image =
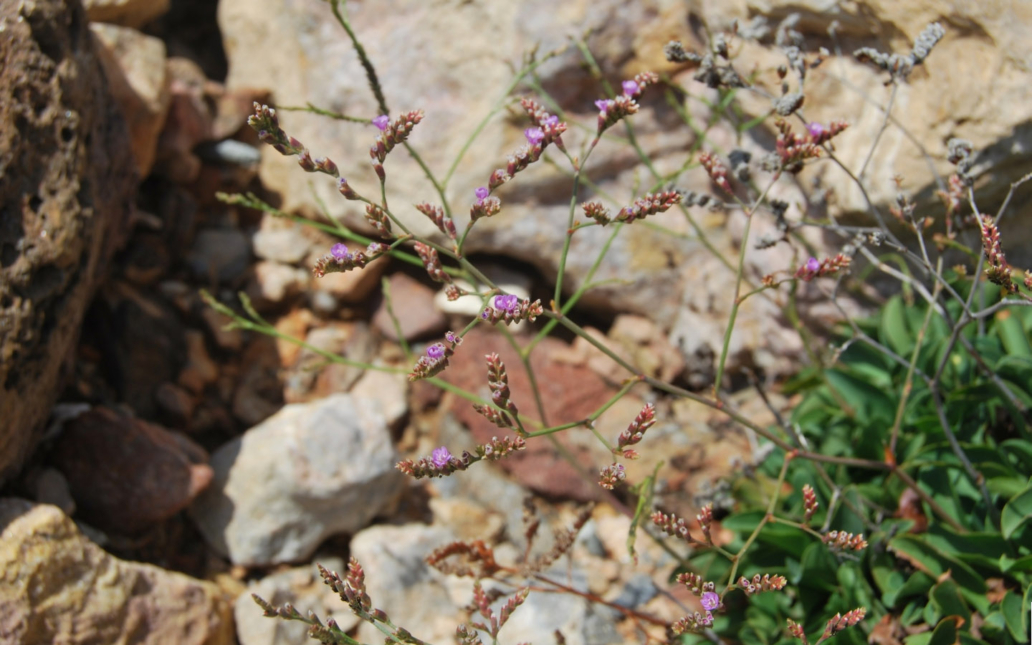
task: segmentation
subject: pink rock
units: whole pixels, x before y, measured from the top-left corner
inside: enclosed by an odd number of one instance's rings
[[[70,490],[83,519],[103,529],[119,533],[131,533],[172,516],[187,506],[210,482],[213,475],[205,450],[184,436],[144,421],[125,416],[107,408],[96,408],[69,422],[50,455],[53,464],[68,480]]]

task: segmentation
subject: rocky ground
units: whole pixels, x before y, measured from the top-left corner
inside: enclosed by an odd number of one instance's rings
[[[3,417],[0,571],[17,584],[0,590],[0,635],[14,642],[303,643],[304,625],[264,619],[249,593],[335,619],[365,642],[378,641],[319,579],[313,562],[341,571],[349,555],[363,562],[374,603],[429,642],[451,642],[472,584],[426,566],[426,553],[452,540],[487,540],[508,563],[522,557],[524,500],[531,497],[549,526],[566,527],[584,502],[599,501],[570,555],[548,573],[585,594],[669,621],[681,616],[684,601],[665,592],[675,560],[652,541],[640,539],[638,563],[627,555],[627,496],[605,495],[543,440],[513,459],[424,484],[403,477],[394,463],[444,445],[460,451],[499,432],[458,397],[393,374],[328,363],[312,348],[380,366],[409,367],[401,341],[418,352],[477,313],[446,302],[424,272],[395,261],[315,280],[310,267],[337,240],[313,228],[217,200],[216,193],[251,192],[307,218],[323,209],[366,231],[334,191],[259,144],[245,122],[254,100],[374,114],[362,74],[323,3],[219,2],[192,0],[86,2],[3,2],[6,56],[23,47],[24,67],[4,65],[12,97],[3,122],[43,140],[4,153],[24,168],[3,190]],[[488,3],[430,19],[421,10],[378,21],[371,3],[354,3],[353,15],[394,105],[426,108],[432,123],[414,139],[436,168],[456,153],[471,113],[485,114],[511,75],[507,63],[534,40],[559,47],[572,23],[620,24],[599,34],[597,55],[614,79],[663,63],[658,50],[669,36],[688,38],[677,19],[613,1],[585,15],[534,23],[534,3]],[[644,228],[616,244],[598,280],[620,279],[573,312],[611,347],[650,374],[696,389],[710,383],[728,309],[729,274],[694,241]],[[647,401],[656,402],[659,421],[627,476],[639,482],[662,460],[658,504],[691,518],[700,503],[720,498],[727,473],[749,467],[751,439],[703,406],[668,401],[639,385],[595,425],[602,435],[616,437]],[[516,213],[507,222],[488,221],[473,245],[479,267],[513,291],[547,299],[555,273],[567,195],[559,173],[544,169],[509,195]],[[552,424],[583,418],[615,394],[625,376],[585,341],[558,336],[544,341],[532,359]],[[550,642],[557,627],[571,644],[641,641],[641,623],[579,595],[533,594],[503,635],[504,642]],[[746,368],[773,382],[799,366],[803,348],[773,301],[756,300],[740,317],[730,359],[735,389],[746,383]],[[347,176],[368,181],[368,128],[283,113],[290,133],[334,156]],[[483,354],[499,352],[509,369],[513,400],[531,402],[530,384],[508,343],[478,327],[465,341],[443,378],[470,391],[485,390]],[[458,171],[449,197],[470,194],[518,137],[519,123],[505,121],[479,138]],[[596,88],[568,51],[540,70],[542,84],[587,118]],[[678,163],[695,136],[672,128],[659,98],[643,118],[640,144],[660,164]],[[201,298],[204,290],[237,312],[242,291],[279,333],[304,340],[310,348],[234,328]],[[604,190],[625,192],[637,182],[635,158],[615,147],[598,152]],[[417,167],[392,157],[398,204],[427,199]],[[876,172],[907,171],[918,189],[934,186],[934,172],[906,151]],[[708,215],[705,224],[718,248],[734,254],[742,220]],[[593,469],[607,458],[590,436],[563,435],[564,448]],[[926,126],[936,135],[981,113],[959,100]],[[745,387],[733,399],[754,422],[771,423],[768,406]],[[754,278],[787,265],[790,258],[773,252],[748,268]],[[595,258],[586,246],[571,258],[570,279],[579,283]],[[883,7],[877,18],[911,36],[921,30]],[[663,31],[654,41],[629,48],[620,34]],[[914,111],[933,109],[917,90],[901,98]],[[996,90],[1016,102],[1011,77],[1001,71]],[[735,145],[733,130],[710,132],[713,145]],[[818,110],[829,115],[849,101],[831,95]],[[796,208],[826,208],[787,188]],[[864,25],[841,18],[848,37],[864,37]],[[814,303],[811,321],[826,321],[830,311]],[[460,44],[441,36],[455,31],[471,35]],[[842,194],[838,206],[848,211],[855,196]],[[412,75],[424,66],[448,71]],[[763,150],[761,139],[737,144]]]

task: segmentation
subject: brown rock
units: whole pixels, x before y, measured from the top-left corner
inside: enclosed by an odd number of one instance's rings
[[[169,8],[170,0],[84,0],[83,4],[86,9],[90,21],[112,23],[128,27],[139,28],[164,14]]]
[[[51,455],[53,465],[66,476],[76,503],[84,519],[103,529],[121,533],[130,533],[167,518],[184,508],[208,485],[213,475],[204,450],[185,437],[156,425],[122,415],[106,408],[95,408],[67,424]]]
[[[199,66],[185,58],[173,57],[168,60],[167,69],[170,79],[171,101],[167,119],[159,140],[156,170],[178,183],[188,183],[196,179],[201,169],[201,160],[192,152],[198,143],[211,139],[214,116],[207,104],[205,91],[207,80]]]
[[[73,522],[56,507],[10,498],[0,500],[0,576],[5,581],[0,587],[0,631],[6,644],[60,643],[64,645],[92,645],[98,643],[120,643],[196,645],[232,645],[235,641],[231,605],[214,584],[145,564],[122,561],[108,554],[81,534]]]
[[[280,363],[276,349],[276,343],[268,336],[258,336],[247,346],[241,359],[243,370],[233,395],[232,410],[235,417],[246,425],[256,425],[279,410],[283,403],[283,386],[279,379]]]
[[[134,29],[108,24],[95,23],[90,26],[98,46],[98,55],[108,79],[113,96],[121,108],[132,138],[132,147],[139,175],[146,176],[153,165],[159,136],[163,128],[170,101],[169,79],[166,72],[165,45],[160,39],[142,34]]]
[[[21,466],[39,437],[37,433],[60,389],[62,363],[76,343],[82,316],[109,259],[127,226],[136,182],[129,137],[116,103],[112,100],[87,27],[86,16],[79,4],[56,0],[0,3],[0,61],[0,95],[7,98],[0,102],[0,166],[5,172],[0,187],[0,446],[0,480],[5,479]]]
[[[545,440],[530,440],[526,449],[496,463],[526,487],[552,496],[585,500],[598,498],[602,490],[596,484],[598,469],[611,461],[594,436],[584,429],[574,429],[554,435],[577,460],[583,472],[579,473]],[[547,338],[532,352],[531,363],[542,394],[548,424],[553,425],[584,419],[617,391],[586,366],[559,362],[551,356],[567,346],[557,339]],[[476,328],[468,333],[441,378],[467,390],[489,398],[484,355],[497,352],[505,364],[513,402],[532,419],[537,417],[530,381],[515,352],[502,336]],[[455,398],[450,411],[470,429],[479,444],[512,433],[501,430],[474,411],[466,400]]]
[[[324,353],[344,357],[351,361],[369,363],[375,354],[376,344],[366,323],[331,323],[326,326],[314,329],[305,336],[305,341],[312,349],[298,347],[299,352],[295,354],[285,379],[286,383],[285,396],[288,402],[295,403],[322,398],[331,394],[349,391],[363,373],[360,367],[328,361]]]
[[[434,290],[404,273],[397,273],[387,278],[391,299],[391,308],[400,328],[401,334],[406,340],[424,338],[444,332],[447,324],[444,314],[434,307]],[[384,336],[392,340],[398,340],[398,331],[387,309],[387,302],[385,298],[381,298],[373,317],[373,323]]]
[[[178,379],[179,384],[195,394],[202,392],[206,386],[216,381],[218,377],[218,366],[211,358],[207,351],[203,332],[196,330],[187,330],[184,335],[187,347],[187,362],[183,369],[180,373]]]
[[[241,330],[237,328],[226,328],[233,321],[228,317],[209,307],[205,306],[202,310],[201,314],[212,337],[220,349],[231,351],[239,351],[243,345],[243,336]]]

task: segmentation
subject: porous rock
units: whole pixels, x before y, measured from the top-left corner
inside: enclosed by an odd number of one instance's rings
[[[210,462],[216,474],[213,483],[192,505],[192,513],[208,544],[237,564],[258,565],[298,561],[311,555],[323,539],[335,534],[356,532],[392,505],[403,487],[403,476],[394,467],[398,459],[391,442],[385,420],[373,404],[339,393],[317,402],[290,405],[213,453]]]
[[[56,507],[13,498],[0,499],[0,580],[0,640],[13,645],[60,643],[67,645],[91,645],[97,643],[120,643],[202,645],[230,645],[235,642],[231,607],[215,585],[150,565],[118,560],[82,535],[73,522]]]
[[[62,365],[76,342],[83,313],[127,227],[137,180],[128,131],[112,98],[88,30],[86,16],[80,4],[63,0],[29,0],[0,3],[0,96],[0,156],[0,248],[0,480],[4,480],[21,466],[38,440],[39,430],[61,388]]]

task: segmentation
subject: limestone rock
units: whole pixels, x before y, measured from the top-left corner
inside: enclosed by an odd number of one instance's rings
[[[39,438],[38,432],[60,390],[62,365],[76,342],[83,313],[128,224],[136,182],[130,139],[117,105],[111,98],[80,4],[60,0],[0,3],[0,94],[8,98],[0,103],[0,202],[0,470],[0,481],[7,478],[20,467]]]
[[[443,313],[434,306],[435,290],[404,273],[396,273],[388,278],[393,319],[387,309],[387,299],[382,297],[374,313],[372,321],[381,334],[392,340],[398,340],[398,329],[406,340],[428,337],[445,332],[447,321]],[[398,326],[394,327],[396,318]]]
[[[309,556],[326,537],[342,533],[354,533],[367,525],[376,515],[388,509],[402,489],[404,477],[394,467],[397,459],[384,418],[374,406],[343,393],[313,403],[290,405],[235,440],[223,445],[210,459],[216,476],[211,486],[196,501],[191,510],[208,544],[237,564],[258,565],[298,561]]]
[[[160,39],[142,34],[134,29],[107,24],[93,23],[91,30],[98,44],[98,53],[115,99],[119,104],[131,134],[133,151],[139,175],[144,178],[149,172],[154,162],[159,136],[163,128],[171,97],[166,71],[165,46]]]
[[[231,606],[215,585],[150,565],[118,560],[87,539],[58,508],[13,498],[0,499],[0,575],[5,582],[0,588],[0,636],[11,645],[121,643],[203,645],[231,645],[235,642]]]

